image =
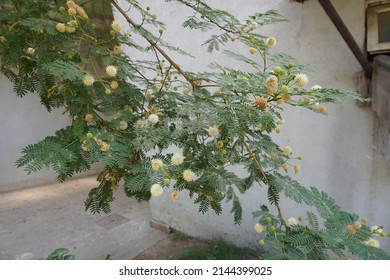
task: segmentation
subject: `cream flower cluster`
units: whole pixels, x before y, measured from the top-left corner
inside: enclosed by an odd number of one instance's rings
[[[163,164],[162,160],[158,159],[153,159],[151,162],[152,165],[152,169],[156,171],[160,169],[161,168]]]
[[[207,130],[207,131],[209,135],[209,136],[214,137],[216,137],[219,133],[219,128],[216,126],[211,126],[213,127],[209,127]]]
[[[184,156],[181,154],[176,153],[172,155],[171,159],[172,165],[180,165],[182,164],[184,160]]]
[[[256,223],[254,227],[254,228],[257,233],[261,233],[265,230],[264,229],[263,225],[262,225],[258,223]]]
[[[157,197],[161,196],[163,193],[163,187],[162,189],[161,185],[157,184],[153,184],[151,187],[150,191],[152,196]]]
[[[305,86],[308,82],[309,80],[307,75],[305,74],[300,73],[296,75],[294,79],[295,84],[299,87],[301,87]]]
[[[111,77],[115,77],[117,74],[117,68],[114,66],[110,65],[106,67],[106,74]]]
[[[271,47],[275,46],[277,41],[276,40],[274,37],[270,37],[266,39],[266,44],[270,47]]]
[[[365,244],[369,246],[375,247],[376,248],[380,248],[380,244],[378,240],[372,238],[370,239],[366,240],[368,241],[364,241],[364,245]]]
[[[157,124],[155,123],[159,122],[159,118],[158,115],[154,114],[152,114],[148,117],[148,121],[153,124]]]
[[[83,81],[84,85],[88,86],[92,86],[93,85],[95,81],[94,77],[88,74],[86,76],[85,74]]]
[[[195,179],[195,173],[192,171],[188,169],[186,170],[184,170],[183,173],[183,179],[188,182],[194,181]]]
[[[298,224],[298,221],[293,217],[292,217],[288,219],[286,223],[288,227],[294,226]]]
[[[115,20],[115,21],[112,22],[111,27],[115,32],[119,32],[122,28],[122,23],[120,22]]]

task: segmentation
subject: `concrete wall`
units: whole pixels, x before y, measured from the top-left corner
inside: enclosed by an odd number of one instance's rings
[[[305,110],[285,107],[285,124],[276,140],[282,145],[290,145],[296,155],[303,155],[302,170],[297,179],[305,185],[314,185],[334,197],[345,209],[367,217],[370,224],[384,224],[385,230],[390,231],[390,217],[388,213],[388,200],[390,196],[390,171],[383,158],[376,150],[373,134],[375,125],[375,115],[370,109],[358,107],[353,100],[340,105],[328,105],[329,116],[317,115]],[[287,53],[298,59],[302,63],[310,64],[316,71],[310,75],[310,86],[317,84],[327,87],[335,87],[354,91],[353,75],[362,69],[320,6],[317,1],[309,1],[302,5],[285,0],[255,0],[237,1],[215,0],[210,2],[212,6],[227,9],[241,19],[252,13],[275,9],[288,18],[289,22],[271,26],[263,29],[262,34],[275,37],[279,41],[273,51]],[[151,204],[154,219],[193,235],[209,238],[222,235],[240,245],[253,244],[259,237],[253,230],[254,222],[250,214],[266,199],[264,188],[255,188],[242,197],[244,208],[244,219],[240,227],[233,224],[233,216],[229,213],[230,207],[219,217],[211,212],[204,215],[198,214],[197,209],[185,193],[181,193],[180,201],[173,203],[170,199],[168,189],[162,197],[152,199]],[[178,45],[194,54],[197,59],[185,58],[172,54],[183,69],[201,71],[211,61],[224,61],[224,57],[216,53],[209,55],[201,44],[208,36],[178,28],[190,11],[177,4],[152,1],[143,1],[143,5],[151,5],[151,13],[156,13],[159,19],[167,23],[167,30],[164,34],[164,39]],[[363,46],[365,34],[365,0],[346,0],[344,1],[332,1],[346,23],[356,40]],[[304,215],[303,211],[288,201],[282,201],[281,206],[284,210],[286,217]],[[232,44],[233,49],[240,50],[240,46]],[[242,49],[242,53],[247,53],[247,49]]]

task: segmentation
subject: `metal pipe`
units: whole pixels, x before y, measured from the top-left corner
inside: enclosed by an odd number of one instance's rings
[[[372,66],[363,52],[355,40],[347,27],[330,1],[331,0],[318,0],[321,5],[326,13],[333,23],[356,58],[364,70],[366,78],[371,79],[373,69]]]

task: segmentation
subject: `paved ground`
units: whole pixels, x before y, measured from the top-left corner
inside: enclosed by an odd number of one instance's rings
[[[47,255],[57,248],[67,248],[78,259],[88,259],[95,260],[104,259],[108,254],[113,259],[131,259],[167,236],[166,234],[151,228],[149,224],[151,217],[149,203],[140,203],[126,197],[120,188],[117,192],[117,196],[112,205],[112,214],[92,214],[84,210],[84,201],[90,189],[98,184],[93,177],[79,179],[75,179],[62,184],[53,184],[7,192],[0,192],[0,259],[39,259]]]

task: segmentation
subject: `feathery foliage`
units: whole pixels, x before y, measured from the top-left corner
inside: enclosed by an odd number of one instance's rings
[[[264,245],[267,249],[264,259],[327,259],[333,254],[343,258],[350,253],[365,259],[390,258],[371,238],[373,232],[363,223],[358,222],[358,216],[343,211],[330,196],[313,187],[307,188],[290,177],[279,172],[296,161],[289,147],[280,147],[270,136],[282,122],[282,104],[303,107],[324,115],[327,109],[319,103],[339,102],[347,98],[359,98],[356,94],[336,89],[318,88],[307,89],[307,66],[300,64],[287,55],[270,53],[277,40],[259,34],[260,27],[286,20],[275,11],[254,14],[243,22],[224,10],[215,9],[202,0],[170,0],[189,8],[194,13],[182,24],[194,32],[212,30],[211,37],[204,42],[209,52],[222,51],[228,58],[238,62],[235,68],[216,63],[210,63],[210,70],[202,73],[185,72],[167,53],[176,52],[184,56],[189,53],[163,40],[165,27],[147,7],[135,0],[127,0],[128,4],[141,20],[136,22],[116,1],[101,0],[105,8],[100,10],[86,1],[15,1],[0,0],[0,70],[14,85],[15,95],[23,96],[30,92],[39,95],[46,109],[64,108],[70,117],[70,125],[55,134],[25,148],[16,164],[30,173],[50,167],[56,171],[59,181],[63,181],[78,173],[89,169],[93,163],[100,162],[104,167],[98,177],[99,185],[91,190],[85,202],[85,207],[95,213],[109,212],[117,190],[122,185],[126,194],[139,200],[148,200],[153,196],[159,196],[169,186],[173,189],[172,200],[177,200],[179,191],[187,190],[202,213],[212,210],[218,214],[222,212],[222,202],[230,202],[235,224],[239,224],[244,214],[239,196],[259,184],[266,188],[269,205],[278,211],[275,215],[265,204],[254,214],[259,220],[258,231],[264,231]],[[279,201],[285,197],[308,207],[305,220],[285,220]],[[228,43],[240,41],[251,56],[229,50]],[[112,20],[112,13],[104,14],[110,5],[127,20],[127,24]],[[232,167],[246,170],[245,177],[232,172]],[[172,146],[181,151],[176,153],[168,152]],[[142,60],[136,59],[136,53],[148,58]],[[248,66],[252,71],[243,71],[240,65]],[[299,165],[295,164],[295,172],[299,172]],[[132,56],[123,50],[131,50]],[[272,61],[273,69],[266,61]]]

